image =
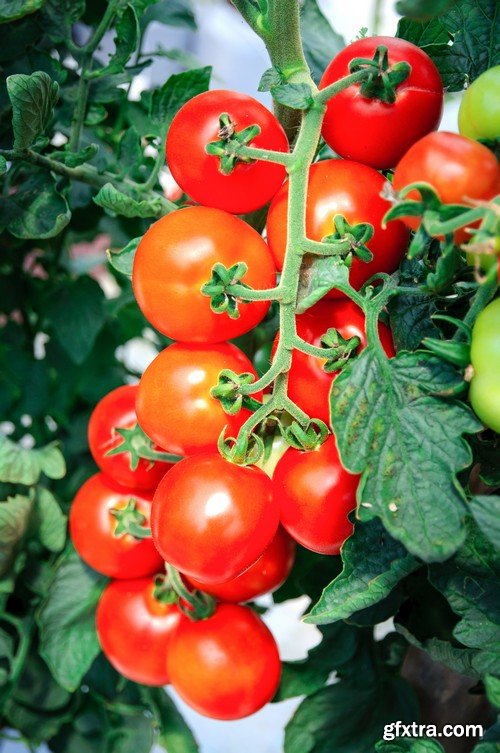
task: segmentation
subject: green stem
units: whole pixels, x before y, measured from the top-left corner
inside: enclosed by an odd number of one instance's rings
[[[463,320],[464,325],[472,327],[477,317],[494,296],[498,287],[497,270],[495,264],[488,272],[486,279],[479,287],[473,298],[469,309]],[[460,327],[454,334],[452,341],[459,342],[467,339],[466,331]]]
[[[154,165],[150,174],[146,182],[142,185],[142,190],[146,192],[152,190],[155,186],[157,182],[158,176],[161,169],[165,162],[165,157],[162,148],[160,147],[157,154]]]
[[[245,145],[239,145],[236,143],[228,142],[226,149],[227,153],[236,155],[240,157],[256,160],[271,162],[288,166],[291,164],[292,156],[290,153],[262,149],[254,147],[250,147]]]
[[[248,288],[240,284],[236,283],[227,287],[227,293],[230,295],[243,301],[270,301],[274,300],[279,301],[282,296],[282,290],[280,286],[268,289],[256,289]]]
[[[319,103],[325,103],[337,94],[355,83],[358,83],[369,77],[370,71],[366,69],[362,69],[341,79],[319,91],[314,100]]]

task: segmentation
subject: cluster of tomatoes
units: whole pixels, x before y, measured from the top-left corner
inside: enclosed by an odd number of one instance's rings
[[[183,698],[202,714],[229,720],[253,713],[272,698],[279,682],[281,664],[274,638],[256,613],[242,604],[276,588],[287,578],[293,563],[296,543],[321,554],[336,554],[353,529],[348,514],[355,508],[358,478],[342,468],[333,434],[311,452],[288,447],[270,477],[261,467],[233,463],[217,451],[220,433],[234,437],[251,414],[248,403],[229,415],[211,392],[223,370],[257,376],[254,366],[243,351],[229,341],[255,328],[268,313],[269,300],[239,303],[239,317],[217,312],[202,290],[216,265],[247,265],[243,283],[258,291],[273,288],[284,261],[287,236],[288,188],[283,164],[231,156],[223,146],[230,140],[279,153],[290,150],[286,136],[275,116],[253,98],[227,91],[211,91],[191,99],[174,118],[167,137],[166,152],[169,169],[186,194],[197,203],[164,216],[145,233],[135,255],[132,283],[137,302],[151,325],[173,340],[146,369],[138,385],[116,388],[97,405],[89,423],[89,445],[100,472],[85,483],[74,500],[70,517],[71,536],[78,552],[90,566],[113,579],[104,592],[97,609],[97,628],[102,648],[112,664],[125,676],[143,684],[162,685],[170,681]],[[318,241],[335,232],[334,216],[343,215],[349,224],[370,223],[374,231],[368,246],[374,258],[369,262],[353,259],[349,282],[357,289],[376,272],[394,273],[406,252],[413,220],[382,222],[389,205],[380,195],[386,178],[379,170],[395,168],[395,187],[420,179],[433,183],[446,202],[488,198],[497,190],[498,166],[488,149],[459,135],[430,133],[439,123],[443,99],[442,84],[434,64],[419,48],[397,39],[369,38],[355,41],[330,63],[320,85],[326,87],[349,73],[349,60],[383,55],[368,90],[353,84],[329,102],[323,125],[324,140],[343,158],[325,160],[311,165],[306,210],[307,237]],[[359,337],[359,349],[366,345],[364,314],[358,306],[335,291],[296,319],[298,335],[318,347],[326,330],[335,328],[343,338]],[[295,350],[289,372],[288,395],[306,414],[329,424],[328,393],[336,374],[323,370],[324,359]],[[212,595],[216,601],[204,619],[193,619],[189,607],[173,600],[170,581],[161,577],[165,561],[182,575],[184,585]],[[126,434],[133,448],[138,423],[157,450],[183,457],[174,464],[141,458],[132,463],[130,451],[116,453]],[[238,216],[269,203],[266,240]],[[386,77],[403,60],[411,64],[411,72],[387,102]],[[390,330],[380,323],[380,339],[389,358],[395,354]],[[257,391],[254,402],[265,398]]]

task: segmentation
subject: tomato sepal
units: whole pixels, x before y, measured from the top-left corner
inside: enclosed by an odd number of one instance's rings
[[[329,430],[326,424],[322,421],[318,419],[311,419],[306,425],[302,426],[296,421],[293,421],[290,426],[279,425],[280,431],[287,444],[296,449],[306,451],[312,451],[318,448],[325,442],[329,435]]]
[[[116,519],[116,525],[113,534],[117,539],[126,535],[130,535],[139,540],[147,538],[151,538],[151,530],[144,525],[146,522],[146,516],[141,513],[137,507],[137,502],[132,496],[126,506],[119,508],[112,508],[109,513]]]
[[[360,84],[360,92],[365,98],[376,99],[392,105],[396,100],[396,88],[408,78],[412,70],[411,65],[405,61],[400,61],[389,67],[388,48],[384,45],[379,45],[376,49],[372,59],[358,57],[352,59],[349,65],[349,70],[352,74],[364,69],[370,70],[368,78]]]

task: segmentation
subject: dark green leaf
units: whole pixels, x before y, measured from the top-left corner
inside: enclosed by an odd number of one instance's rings
[[[437,311],[435,297],[416,288],[414,293],[400,294],[392,298],[388,305],[391,329],[395,345],[397,350],[416,350],[425,337],[439,337],[439,330],[430,318]]]
[[[134,168],[142,162],[143,154],[140,141],[140,137],[134,126],[130,126],[124,133],[120,141],[117,156],[117,162],[120,170],[126,173],[130,168]]]
[[[375,747],[376,753],[444,753],[444,750],[440,744],[433,740],[427,739],[413,739],[407,738],[397,739],[397,738],[392,741],[380,741]],[[394,735],[394,729],[390,732]]]
[[[136,217],[146,218],[151,217],[159,217],[163,209],[163,203],[160,196],[147,200],[142,200],[138,201],[123,193],[114,187],[112,183],[107,183],[98,193],[94,198],[94,202],[98,205],[115,214],[122,215],[129,218]]]
[[[297,302],[297,313],[302,313],[319,301],[328,292],[336,285],[340,283],[346,285],[348,281],[349,270],[345,263],[330,257],[318,257],[312,259],[302,267],[300,274],[299,288]]]
[[[477,495],[470,500],[470,509],[478,525],[484,534],[496,548],[500,550],[500,496],[494,495]]]
[[[281,72],[273,67],[266,70],[262,76],[259,82],[258,91],[269,91],[275,86],[277,86],[283,83],[283,78]]]
[[[111,266],[119,272],[130,277],[132,276],[132,271],[135,254],[138,245],[142,237],[138,237],[131,240],[124,248],[119,251],[108,250],[108,259]]]
[[[418,20],[426,19],[438,16],[448,9],[455,0],[399,0],[396,3],[396,9],[399,14]]]
[[[390,537],[378,519],[368,523],[356,525],[354,533],[343,545],[341,554],[344,566],[340,575],[325,588],[320,599],[306,616],[305,621],[317,624],[324,624],[347,618],[356,612],[371,606],[385,598],[400,580],[418,567],[418,562],[405,549],[401,544]]]
[[[26,449],[6,438],[0,436],[0,481],[9,483],[22,484],[29,486],[37,483],[41,473],[53,479],[59,479],[63,477],[66,471],[64,458],[56,441],[42,448]]]
[[[208,90],[212,67],[204,67],[183,72],[170,76],[161,88],[154,90],[151,100],[150,115],[154,135],[164,136],[167,132],[173,118],[182,105],[195,96]]]
[[[51,238],[59,234],[71,219],[71,213],[64,197],[58,192],[54,179],[50,173],[34,173],[25,182],[21,184],[16,192],[5,199],[5,212],[8,230],[15,236],[23,239],[42,239]],[[0,213],[2,210],[0,198]]]
[[[7,169],[7,163],[6,158],[0,155],[0,176],[4,175],[6,173]]]
[[[302,83],[286,83],[284,84],[276,85],[271,88],[271,93],[275,101],[294,109],[307,109],[312,103],[312,92],[308,84]]]
[[[0,0],[0,24],[10,22],[23,17],[34,12],[42,7],[45,1],[46,0]]]
[[[79,364],[83,363],[91,351],[97,337],[105,322],[104,293],[96,281],[88,277],[81,277],[60,287],[47,306],[47,316],[50,321],[56,338],[73,362]]]
[[[59,560],[47,597],[42,603],[37,615],[37,620],[40,631],[40,653],[48,665],[56,681],[64,688],[70,691],[75,691],[100,650],[95,627],[95,609],[99,598],[106,583],[106,579],[89,568],[82,562],[74,550],[68,550]]]
[[[486,675],[484,679],[484,683],[486,692],[489,702],[497,708],[500,708],[500,677],[496,677],[492,675]]]
[[[301,15],[301,33],[305,55],[315,82],[318,83],[326,67],[331,60],[345,45],[345,41],[332,27],[321,11],[316,0],[305,0],[302,6]]]
[[[132,5],[128,4],[115,23],[115,51],[106,66],[98,71],[96,75],[100,76],[120,73],[129,59],[136,47],[139,34],[139,26],[136,13]]]
[[[7,88],[12,107],[12,120],[14,135],[14,148],[23,149],[32,145],[38,136],[43,133],[52,116],[53,108],[59,96],[59,85],[55,82],[44,71],[37,71],[30,75],[20,74],[11,75],[7,79]]]
[[[80,18],[84,12],[85,8],[85,0],[47,0],[44,5],[43,11],[44,25],[45,32],[55,41],[59,41],[71,34],[71,28]]]
[[[14,551],[17,544],[25,534],[28,524],[33,502],[29,497],[18,495],[9,498],[4,502],[0,502],[0,575],[4,575],[9,569]]]
[[[462,377],[452,367],[439,359],[420,353],[400,353],[395,359],[387,360],[379,353],[367,348],[354,360],[350,362],[332,384],[331,399],[331,418],[343,463],[352,472],[363,474],[358,490],[358,517],[366,521],[378,516],[392,536],[403,543],[408,551],[426,561],[444,560],[454,553],[463,541],[465,533],[463,522],[465,515],[464,494],[456,479],[456,473],[471,464],[471,450],[461,435],[476,432],[480,426],[469,409],[461,403],[444,399],[462,389]]]
[[[182,27],[186,27],[192,29],[196,29],[196,22],[192,6],[191,0],[161,0],[150,5],[143,14],[140,20],[143,30],[150,22],[155,21],[169,26]]]
[[[148,753],[151,749],[154,740],[152,720],[144,715],[134,714],[136,715],[124,716],[116,720],[111,729],[107,742],[107,753]]]
[[[37,492],[35,499],[34,512],[34,519],[36,526],[36,532],[39,539],[46,548],[53,552],[60,552],[64,547],[66,539],[66,531],[67,519],[54,496],[48,489],[40,488]]]
[[[51,157],[56,159],[71,167],[77,167],[91,160],[99,151],[99,147],[95,144],[89,144],[81,150],[74,152],[67,150],[58,151],[51,153]]]
[[[162,688],[141,688],[141,694],[153,713],[159,731],[158,742],[168,753],[198,753],[198,745],[191,731],[168,694]]]
[[[398,37],[410,40],[411,39],[412,43],[424,49],[432,45],[447,45],[450,40],[450,36],[440,20],[435,18],[431,20],[417,23],[404,18],[399,21],[397,33]]]

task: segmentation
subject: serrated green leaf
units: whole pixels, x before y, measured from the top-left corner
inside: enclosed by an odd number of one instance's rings
[[[122,72],[125,65],[134,51],[136,47],[139,36],[139,22],[134,8],[131,4],[127,4],[124,9],[115,22],[115,50],[106,66],[96,72],[96,77],[116,74]]]
[[[45,0],[0,0],[0,24],[7,23],[22,18],[27,15],[33,13],[39,9],[44,5]]]
[[[402,350],[416,350],[425,337],[438,337],[440,333],[438,329],[431,319],[432,316],[437,310],[435,297],[415,288],[415,292],[402,294],[393,297],[388,304],[391,330],[397,351]]]
[[[152,217],[158,217],[162,214],[163,208],[161,197],[148,200],[142,200],[138,201],[134,199],[115,188],[111,183],[106,183],[99,191],[97,195],[93,199],[96,204],[113,213],[130,218],[135,217],[147,218]]]
[[[129,169],[140,165],[143,159],[143,152],[139,134],[135,127],[131,125],[124,133],[120,141],[117,154],[117,163],[121,171],[125,174]]]
[[[4,437],[0,436],[0,481],[7,483],[18,483],[26,485],[32,485],[36,484],[42,472],[51,479],[59,479],[63,477],[66,471],[64,458],[57,443],[52,443],[41,448],[26,449]]]
[[[63,550],[66,540],[66,535],[67,519],[57,501],[51,492],[45,488],[40,488],[37,492],[34,505],[34,519],[36,527],[36,533],[41,543],[50,551],[58,553]]]
[[[161,88],[154,90],[151,100],[150,116],[153,135],[165,136],[173,118],[182,105],[195,96],[208,90],[212,67],[204,67],[171,75]]]
[[[88,277],[80,277],[60,287],[49,302],[47,308],[46,313],[55,337],[73,362],[77,364],[83,363],[91,351],[96,339],[106,320],[106,314],[104,306],[104,293],[96,281]]]
[[[49,75],[42,71],[36,71],[30,75],[20,74],[13,74],[7,78],[7,88],[12,107],[12,122],[14,134],[14,148],[23,149],[32,145],[38,136],[43,133],[52,116],[54,106],[59,96],[59,85],[51,79]]]
[[[196,21],[191,0],[160,0],[160,2],[150,3],[140,19],[142,29],[146,28],[147,25],[153,21],[169,26],[178,27],[185,27],[196,30]]]
[[[108,259],[111,266],[119,272],[130,277],[132,276],[133,263],[138,245],[142,237],[132,239],[123,249],[118,251],[108,250]]]
[[[405,738],[397,739],[390,741],[381,741],[376,744],[375,749],[376,753],[444,753],[444,750],[440,744],[433,740],[429,739],[415,739]]]
[[[22,538],[26,532],[30,517],[33,503],[32,499],[26,496],[18,495],[6,499],[8,500],[0,503],[0,576],[3,576],[8,570],[10,566],[16,545]]]
[[[95,611],[98,600],[107,581],[104,577],[87,567],[80,559],[74,550],[70,549],[61,557],[55,570],[48,594],[42,603],[37,613],[37,621],[40,632],[40,653],[48,665],[56,681],[64,688],[72,692],[76,690],[100,649],[95,627]]]
[[[35,173],[19,186],[16,192],[5,198],[5,213],[8,221],[7,228],[14,236],[24,239],[44,239],[51,238],[59,234],[69,222],[71,218],[71,213],[65,198],[58,192],[55,181],[50,173]],[[2,202],[0,198],[0,210]]]
[[[311,89],[308,84],[302,83],[286,83],[273,86],[270,90],[274,100],[291,108],[303,110],[309,108],[312,103],[312,94]]]
[[[496,495],[475,495],[470,502],[470,508],[476,522],[484,534],[496,548],[500,550],[500,496]]]
[[[354,533],[344,543],[341,553],[344,568],[338,577],[325,588],[319,601],[314,605],[305,618],[305,623],[324,624],[348,618],[356,612],[376,604],[388,595],[401,579],[405,577],[419,566],[417,560],[407,552],[401,544],[390,537],[378,519],[367,523],[355,525]]]
[[[497,708],[500,708],[500,677],[496,677],[492,675],[487,674],[484,678],[484,683],[487,696],[489,702]]]
[[[401,38],[407,39],[411,38],[412,43],[420,47],[425,50],[428,46],[435,45],[447,45],[450,40],[450,36],[441,22],[437,17],[427,21],[417,22],[404,18],[399,21],[397,31],[397,36]]]
[[[198,753],[198,745],[191,731],[169,695],[161,688],[141,688],[141,694],[153,713],[159,732],[157,743],[169,753]]]
[[[302,313],[319,301],[328,292],[334,287],[340,283],[346,285],[349,277],[349,270],[346,264],[329,257],[320,257],[312,259],[308,264],[302,266],[300,274],[299,286],[296,309],[297,313]]]
[[[301,33],[305,56],[315,83],[318,83],[326,67],[335,55],[346,46],[342,36],[335,31],[321,11],[316,0],[305,0],[301,8]]]
[[[390,534],[404,545],[410,553],[426,561],[439,561],[450,557],[464,541],[465,494],[456,480],[456,474],[471,463],[471,450],[461,435],[478,431],[480,425],[467,407],[461,403],[444,399],[457,393],[463,386],[461,375],[442,360],[419,353],[401,353],[395,358],[387,361],[380,352],[367,348],[354,360],[350,362],[333,382],[331,393],[331,418],[343,464],[352,472],[363,474],[358,489],[358,518],[367,522],[378,515]]]
[[[273,66],[265,71],[261,77],[258,88],[258,91],[270,91],[273,86],[279,85],[283,83],[282,75],[278,69]]]

